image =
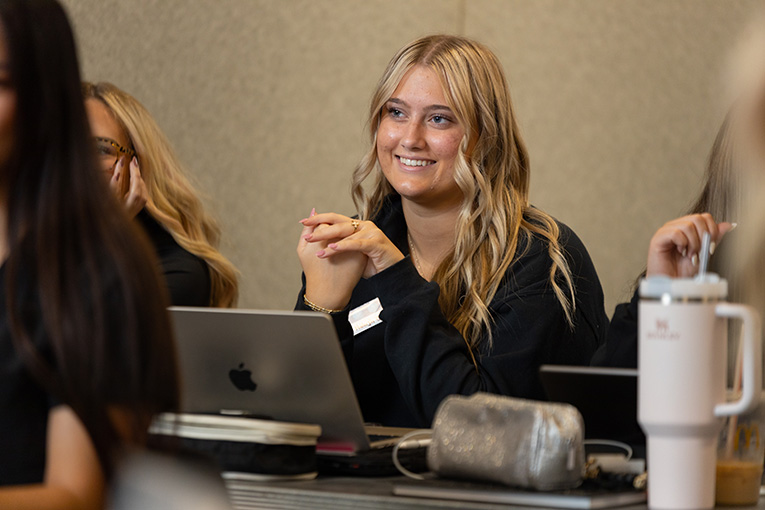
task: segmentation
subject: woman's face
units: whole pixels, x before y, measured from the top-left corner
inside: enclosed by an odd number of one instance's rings
[[[10,70],[10,66],[8,50],[3,31],[4,30],[0,29],[0,166],[7,164],[11,156],[15,140],[15,124],[17,97],[16,91],[13,85]]]
[[[104,103],[94,98],[89,98],[84,101],[91,131],[93,137],[101,140],[93,140],[97,148],[98,160],[100,167],[107,179],[111,179],[117,159],[123,155],[115,146],[127,149],[131,146],[130,139]]]
[[[384,106],[377,135],[377,155],[383,172],[390,185],[405,199],[431,207],[453,206],[461,202],[463,196],[454,179],[454,166],[465,131],[457,122],[455,115],[449,106],[437,75],[429,67],[415,66],[406,73],[391,97]]]

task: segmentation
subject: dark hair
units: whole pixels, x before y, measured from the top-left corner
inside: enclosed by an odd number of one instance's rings
[[[99,174],[93,156],[89,130],[80,88],[80,76],[74,39],[66,14],[56,0],[0,0],[0,16],[8,49],[10,78],[17,95],[15,137],[11,158],[0,175],[8,200],[8,232],[9,256],[6,265],[6,296],[13,343],[30,372],[49,393],[76,412],[92,439],[105,473],[109,475],[121,444],[143,441],[151,415],[178,407],[178,378],[172,331],[166,308],[168,300],[148,241],[128,219]],[[42,324],[48,346],[35,345],[34,331]],[[32,304],[23,298],[32,296]]]

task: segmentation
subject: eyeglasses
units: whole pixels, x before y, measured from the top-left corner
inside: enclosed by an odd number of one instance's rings
[[[123,147],[115,141],[108,138],[94,137],[95,149],[96,155],[99,162],[104,170],[112,170],[121,156],[127,156],[128,159],[135,155],[135,151],[132,149]]]

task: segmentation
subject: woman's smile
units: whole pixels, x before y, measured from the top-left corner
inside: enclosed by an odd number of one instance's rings
[[[413,158],[408,158],[404,156],[400,156],[396,156],[399,162],[399,165],[405,170],[411,170],[416,171],[421,169],[425,167],[429,167],[435,164],[437,162],[431,159]]]
[[[465,131],[459,123],[446,98],[440,80],[432,69],[422,66],[415,66],[408,71],[384,106],[377,136],[377,155],[382,171],[390,185],[405,199],[421,203],[452,203],[461,200],[462,196],[454,178],[455,164]]]

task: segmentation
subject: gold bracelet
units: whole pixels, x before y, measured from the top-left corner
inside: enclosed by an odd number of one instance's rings
[[[303,300],[305,304],[312,310],[318,312],[330,314],[339,313],[345,310],[343,309],[337,310],[325,308],[315,304],[309,300],[304,294]]]

